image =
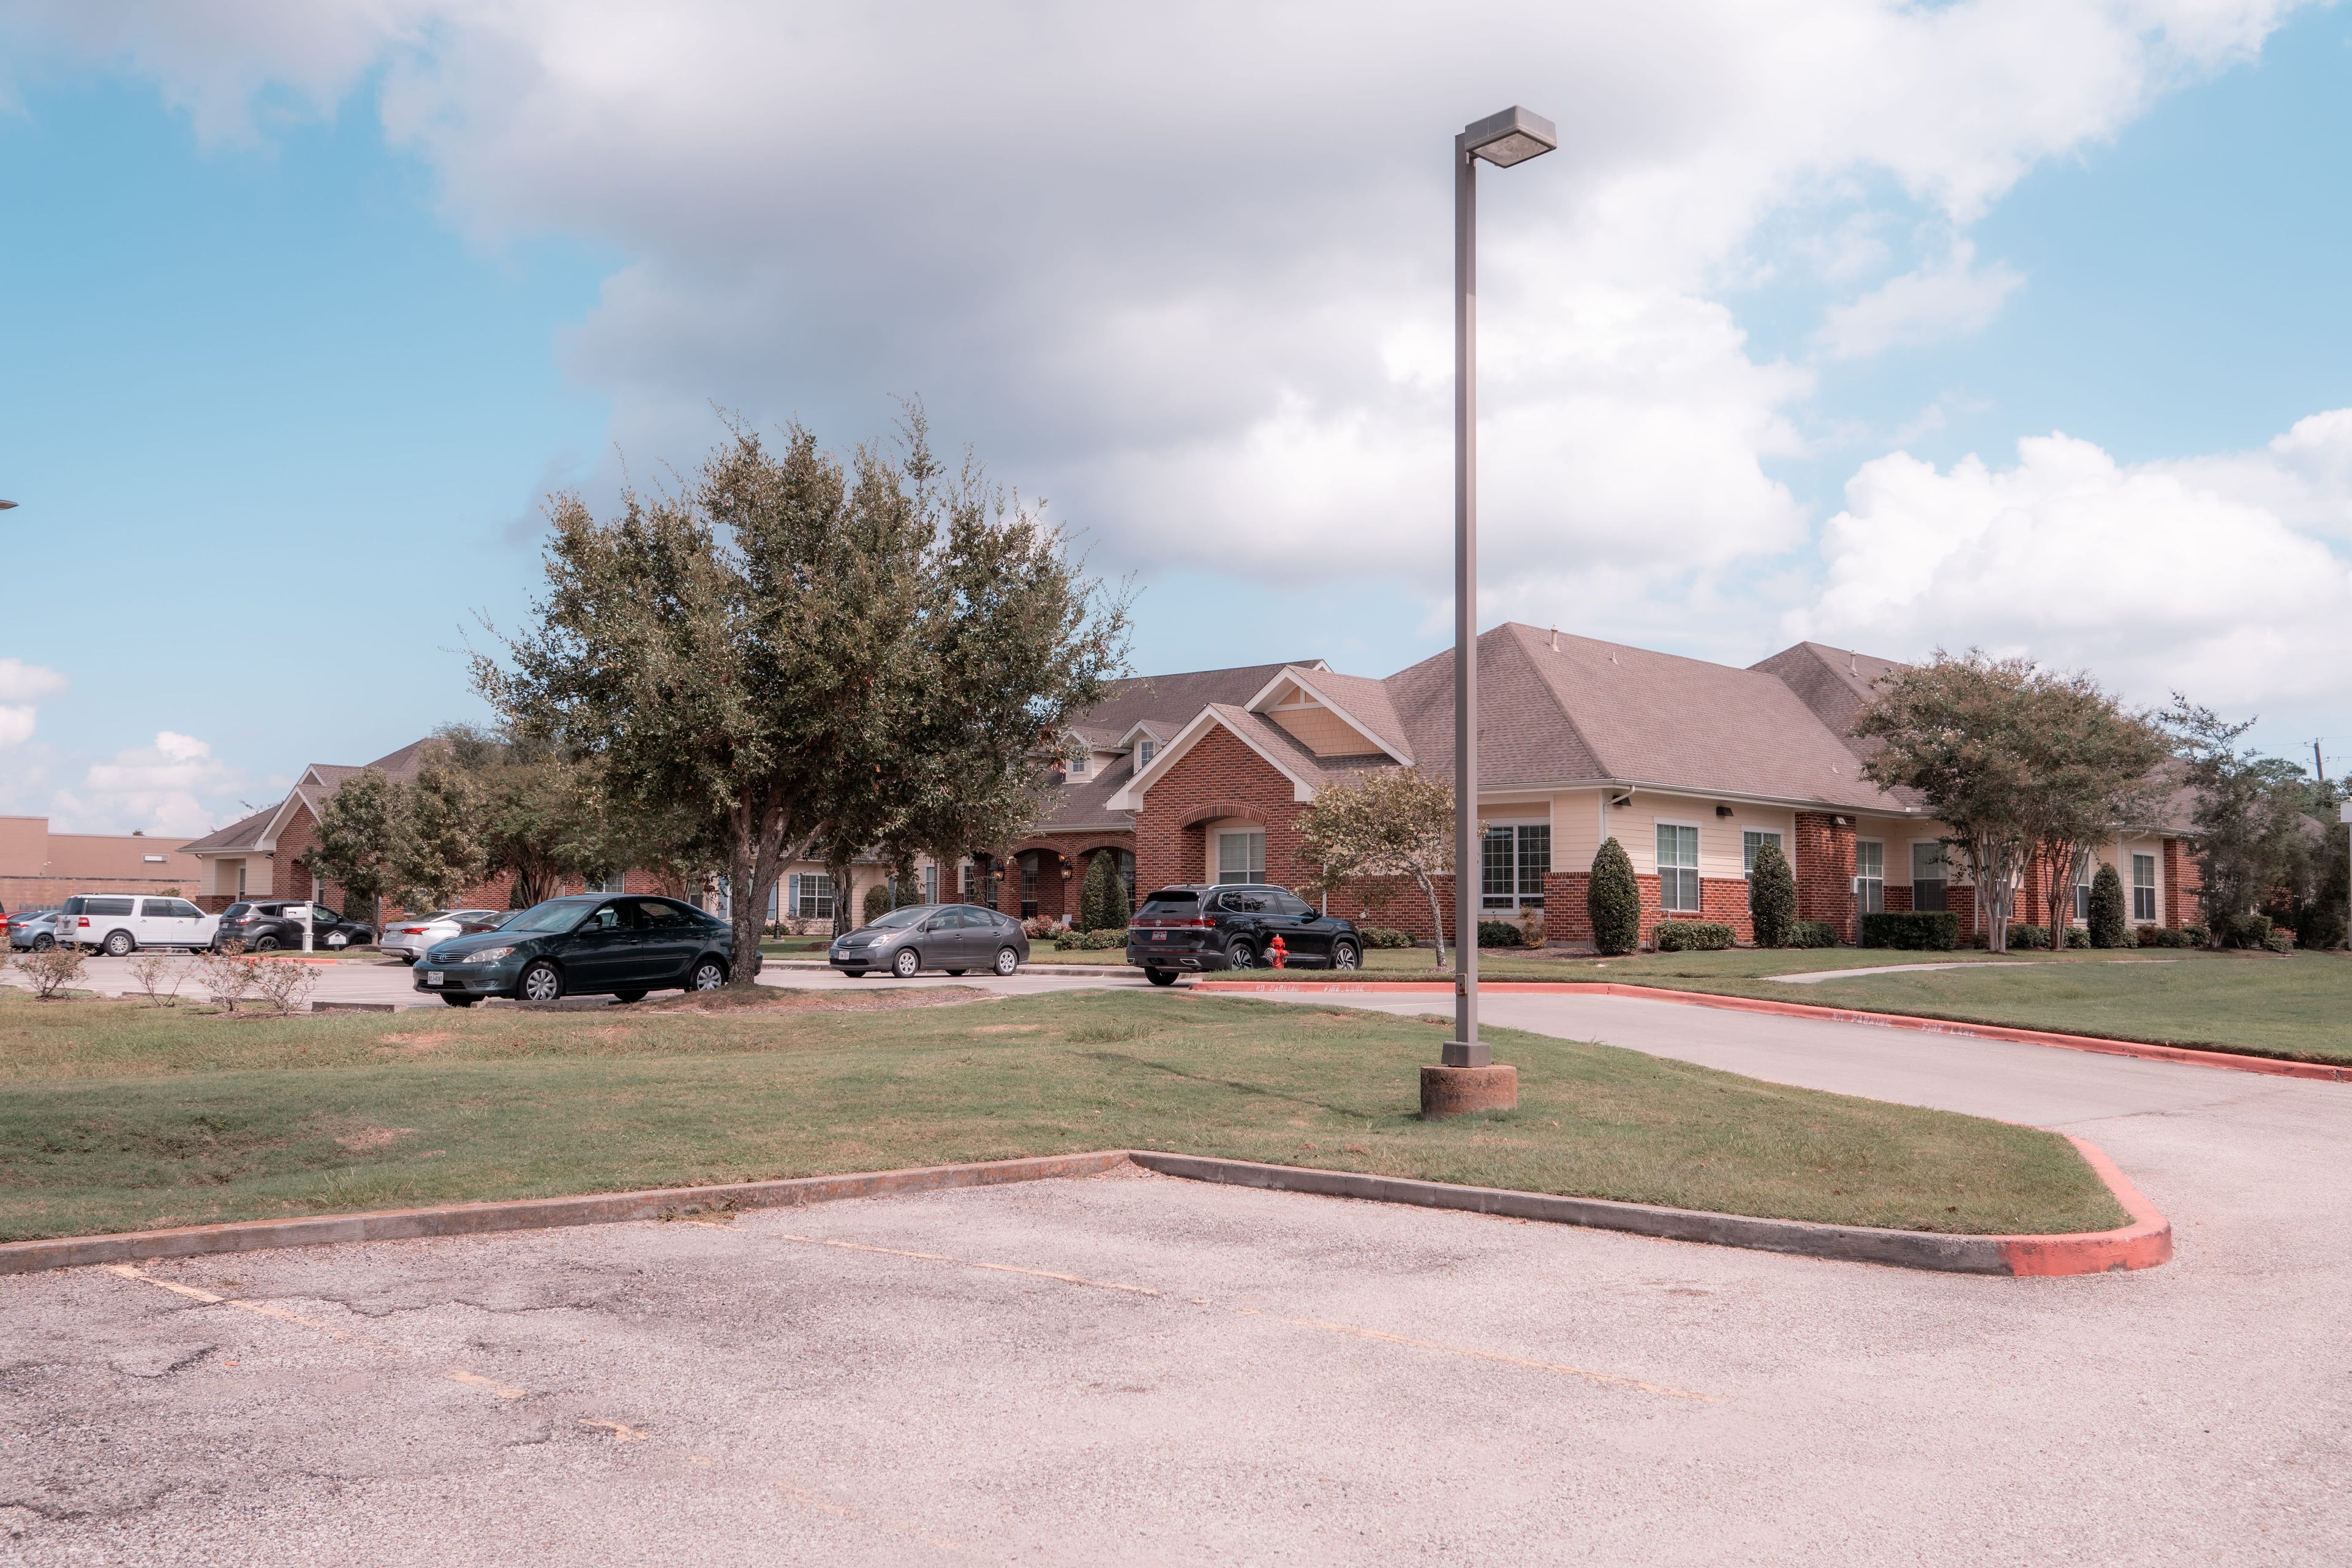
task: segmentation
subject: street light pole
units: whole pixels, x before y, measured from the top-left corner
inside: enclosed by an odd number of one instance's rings
[[[1482,866],[1477,828],[1478,732],[1476,489],[1476,163],[1482,160],[1506,168],[1556,149],[1558,133],[1552,122],[1516,106],[1469,125],[1455,140],[1455,1036],[1442,1047],[1440,1068],[1423,1069],[1422,1100],[1424,1117],[1511,1107],[1517,1103],[1515,1069],[1493,1066],[1490,1047],[1479,1037],[1477,1013],[1477,926],[1481,898]]]

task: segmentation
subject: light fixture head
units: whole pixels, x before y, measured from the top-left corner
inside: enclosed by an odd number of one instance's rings
[[[0,500],[0,510],[14,509],[19,504],[11,500]]]
[[[1464,153],[1506,168],[1557,149],[1558,130],[1552,121],[1516,106],[1468,125],[1460,137]]]

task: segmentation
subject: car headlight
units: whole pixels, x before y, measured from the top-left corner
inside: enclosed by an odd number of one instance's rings
[[[452,962],[459,963],[488,963],[507,958],[517,950],[512,946],[503,946],[472,952]]]

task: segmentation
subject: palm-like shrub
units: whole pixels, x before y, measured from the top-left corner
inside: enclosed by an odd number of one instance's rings
[[[1616,955],[1635,952],[1640,941],[1641,910],[1639,888],[1629,855],[1613,836],[1603,842],[1594,858],[1588,887],[1588,910],[1597,948],[1602,954]]]
[[[1766,838],[1759,844],[1748,882],[1748,898],[1754,941],[1759,948],[1780,948],[1791,945],[1797,916],[1797,898],[1792,871],[1776,839]]]

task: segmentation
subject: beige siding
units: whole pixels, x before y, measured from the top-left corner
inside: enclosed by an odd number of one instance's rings
[[[1205,826],[1203,837],[1204,851],[1202,881],[1213,884],[1219,880],[1219,837],[1222,832],[1264,832],[1264,824],[1241,818],[1213,819]]]
[[[1565,792],[1552,798],[1552,868],[1555,872],[1588,872],[1601,842],[1600,825],[1601,796],[1599,791]]]

